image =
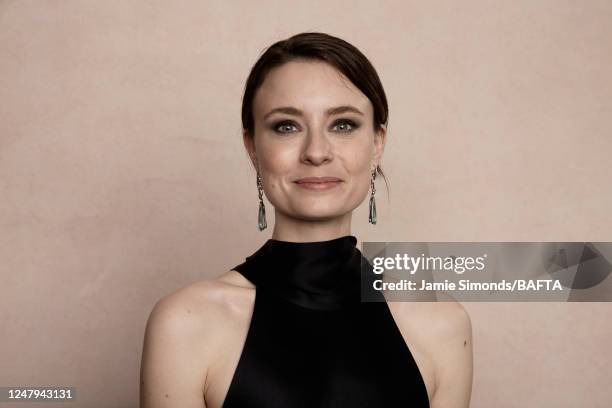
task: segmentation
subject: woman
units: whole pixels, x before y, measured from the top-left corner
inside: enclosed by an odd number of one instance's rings
[[[388,112],[386,97],[376,71],[361,52],[343,40],[323,33],[302,33],[270,46],[252,69],[245,88],[242,111],[243,141],[255,168],[260,202],[259,229],[266,229],[264,193],[275,208],[275,222],[271,238],[247,260],[214,280],[195,282],[163,298],[155,305],[147,324],[141,369],[141,407],[245,407],[468,407],[472,378],[471,319],[457,302],[360,302],[360,287],[362,256],[350,231],[353,212],[370,192],[370,222],[376,223],[374,198],[376,173],[383,175],[379,165],[385,144]]]

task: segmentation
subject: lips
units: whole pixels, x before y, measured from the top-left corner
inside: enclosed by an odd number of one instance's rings
[[[324,183],[341,182],[342,180],[336,177],[306,177],[308,178],[303,178],[296,181],[296,183],[301,184],[309,183],[320,184]]]

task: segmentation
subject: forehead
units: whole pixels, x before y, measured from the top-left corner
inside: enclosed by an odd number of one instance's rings
[[[305,111],[323,111],[330,107],[344,105],[353,105],[365,113],[371,113],[373,108],[368,98],[337,69],[323,61],[295,60],[284,64],[270,71],[255,95],[253,109],[256,116],[262,115],[275,107],[284,106],[292,106]]]

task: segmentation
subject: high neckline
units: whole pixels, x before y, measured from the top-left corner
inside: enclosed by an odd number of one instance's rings
[[[245,262],[233,268],[255,285],[257,290],[264,289],[288,301],[303,307],[322,310],[342,309],[359,303],[361,296],[361,285],[362,263],[367,261],[356,246],[357,238],[351,234],[330,240],[307,242],[294,242],[269,239],[253,254],[247,257]]]

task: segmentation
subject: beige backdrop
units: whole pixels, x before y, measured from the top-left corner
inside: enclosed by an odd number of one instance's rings
[[[257,231],[257,195],[255,179],[241,141],[240,104],[244,82],[251,67],[266,45],[301,31],[322,31],[345,38],[365,52],[379,72],[390,103],[389,139],[383,162],[392,189],[389,203],[382,182],[378,187],[379,224],[367,224],[367,201],[355,212],[353,233],[362,241],[612,241],[612,164],[612,3],[608,1],[293,1],[100,1],[4,0],[0,2],[0,318],[0,386],[76,385],[79,407],[137,407],[140,355],[146,318],[157,299],[186,284],[216,276],[243,261],[268,238],[271,230]],[[472,407],[609,407],[612,401],[611,304],[489,304],[465,303],[473,321],[475,361]]]

